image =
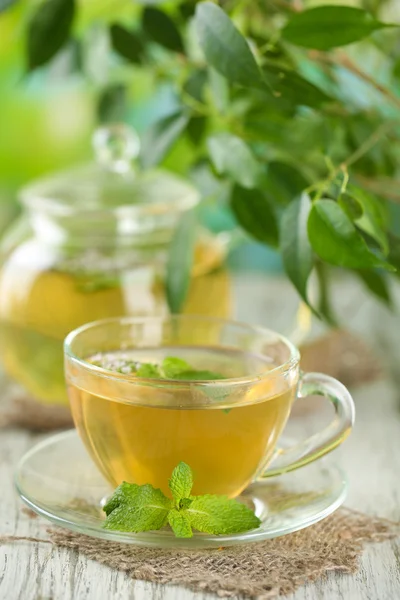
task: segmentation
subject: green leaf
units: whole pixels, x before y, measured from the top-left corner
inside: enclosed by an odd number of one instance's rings
[[[389,251],[388,260],[397,270],[396,276],[400,276],[400,238],[393,234],[394,233],[389,233],[388,237],[389,243]]]
[[[178,9],[184,19],[187,20],[193,16],[195,12],[196,4],[197,0],[188,0],[183,2],[180,0],[179,1]]]
[[[28,25],[27,38],[28,70],[32,70],[43,65],[53,58],[64,45],[68,41],[75,11],[75,4],[74,0],[45,0],[36,10]]]
[[[0,13],[4,12],[6,10],[16,3],[16,0],[0,0]]]
[[[364,284],[370,292],[385,304],[391,307],[392,305],[392,301],[388,284],[386,277],[381,273],[376,271],[370,270],[372,271],[359,271],[358,274]]]
[[[314,265],[314,258],[312,249],[308,238],[307,225],[311,207],[310,197],[304,193],[297,199],[292,202],[285,210],[282,216],[280,234],[280,248],[285,271],[303,299],[307,302],[307,286],[308,280]]]
[[[166,497],[159,489],[155,489],[152,485],[148,484],[140,486],[125,483],[123,489],[119,491],[118,501],[118,505],[114,506],[113,497],[106,506],[108,511],[106,519],[104,523],[104,528],[112,530],[135,532],[154,530],[160,529],[167,523],[168,515],[171,508],[171,500]],[[134,486],[132,491],[128,490],[129,484]]]
[[[192,117],[189,121],[187,127],[187,133],[190,139],[195,146],[199,145],[205,134],[207,126],[207,121],[206,117],[200,116]]]
[[[333,100],[319,88],[294,71],[283,68],[274,64],[268,63],[263,69],[272,90],[273,95],[278,99],[287,100],[296,104],[308,106],[315,108],[319,107],[323,104]]]
[[[367,269],[375,267],[381,267],[389,270],[393,270],[390,265],[371,252],[362,236],[358,233],[352,222],[337,202],[330,200],[321,200],[314,203],[309,216],[308,225],[308,234],[311,245],[318,256],[325,261],[332,264],[352,269]]]
[[[185,511],[173,509],[168,513],[168,522],[177,538],[189,538],[193,536],[193,534],[189,519]]]
[[[184,462],[180,462],[175,468],[172,473],[171,477],[169,481],[169,487],[172,493],[173,498],[176,504],[179,506],[179,502],[183,499],[189,497],[193,486],[193,476],[191,468]]]
[[[262,175],[262,168],[247,145],[242,139],[227,132],[221,132],[209,137],[207,141],[208,150],[213,164],[218,174],[223,175],[228,175],[237,183],[246,188],[251,188],[256,187]]]
[[[341,207],[347,215],[353,222],[359,219],[363,216],[363,209],[359,201],[356,198],[346,193],[340,196],[338,202]]]
[[[183,306],[186,299],[189,288],[194,255],[195,233],[197,225],[197,219],[195,211],[189,211],[181,218],[172,240],[167,261],[166,276],[166,292],[168,304],[171,313],[179,313]]]
[[[311,307],[314,313],[320,318],[324,318],[327,323],[332,327],[338,327],[338,324],[331,301],[331,297],[329,285],[330,281],[329,274],[329,265],[320,261],[316,261],[315,265],[315,269],[318,285],[318,299],[317,312]]]
[[[387,217],[383,203],[371,194],[363,190],[352,185],[348,187],[348,193],[359,203],[362,208],[362,215],[355,219],[355,223],[360,229],[371,237],[380,247],[383,253],[387,255],[389,251],[389,245],[386,231]]]
[[[208,75],[210,90],[211,99],[215,107],[220,114],[225,114],[229,110],[230,102],[230,93],[229,84],[226,78],[222,76],[219,72],[214,69],[213,67],[209,66],[208,71]]]
[[[225,534],[237,533],[250,530],[259,527],[261,522],[249,508],[235,500],[223,496],[207,495],[194,497],[192,504],[184,511],[191,526],[199,531],[218,535]]]
[[[179,508],[181,509],[185,509],[189,507],[192,503],[193,501],[193,497],[189,498],[182,498],[179,503]]]
[[[255,189],[251,190],[235,185],[231,198],[231,208],[239,224],[251,235],[260,242],[273,246],[278,245],[278,229],[275,216],[271,208],[269,201],[261,191]]]
[[[116,84],[108,87],[103,90],[99,98],[97,111],[100,123],[113,123],[122,121],[126,111],[126,89],[124,85],[120,84]]]
[[[140,64],[142,61],[144,49],[143,45],[137,34],[118,24],[113,24],[110,29],[111,42],[113,48],[118,54],[132,63]]]
[[[166,357],[163,361],[161,367],[163,375],[166,378],[173,379],[182,373],[191,369],[191,367],[185,360],[175,357]]]
[[[230,19],[220,7],[211,2],[202,2],[197,5],[194,21],[200,44],[208,63],[231,82],[247,87],[265,87],[260,70],[246,40],[236,28]]]
[[[150,168],[160,163],[164,158],[187,126],[189,119],[188,115],[181,110],[169,116],[162,118],[153,125],[144,135],[142,139],[141,154],[141,160],[143,168]]]
[[[282,31],[282,38],[296,45],[319,50],[327,50],[352,43],[362,39],[377,30],[389,26],[376,20],[366,11],[358,8],[343,6],[321,6],[293,14],[289,21]]]
[[[184,50],[183,42],[180,33],[172,19],[164,12],[154,7],[145,7],[143,14],[143,27],[145,32],[153,41],[170,50],[182,53]]]
[[[287,163],[277,161],[273,161],[268,164],[267,174],[264,177],[264,188],[271,201],[275,203],[278,202],[284,205],[289,204],[293,199],[297,197],[309,186],[309,182],[305,178],[299,170]]]
[[[190,75],[183,85],[183,91],[188,94],[192,97],[199,102],[203,102],[204,98],[204,89],[208,78],[207,75],[207,71],[204,69],[195,69]]]
[[[144,363],[140,365],[141,366],[137,369],[136,374],[137,376],[143,378],[155,378],[157,379],[162,378],[160,371],[158,366],[153,364],[148,363]]]
[[[140,485],[124,482],[117,487],[112,496],[104,506],[103,511],[108,515],[113,511],[120,506],[124,504],[133,504],[137,495],[139,491]]]

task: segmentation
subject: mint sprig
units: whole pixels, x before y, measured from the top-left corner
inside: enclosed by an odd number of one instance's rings
[[[146,378],[167,379],[184,380],[188,381],[195,380],[218,380],[226,378],[219,373],[207,370],[196,370],[184,360],[177,357],[166,357],[160,365],[149,363],[142,363],[138,368],[136,372],[137,376]]]
[[[193,473],[189,466],[181,461],[174,470],[169,481],[169,486],[172,496],[172,500],[166,497],[160,489],[156,489],[150,484],[143,485],[131,484],[124,482],[118,487],[103,509],[107,515],[104,525],[105,529],[139,533],[143,531],[159,530],[168,523],[177,538],[189,538],[193,536],[193,529],[205,533],[217,535],[239,533],[259,527],[261,522],[251,509],[237,501],[221,495],[208,495],[192,496],[191,492],[193,485]]]

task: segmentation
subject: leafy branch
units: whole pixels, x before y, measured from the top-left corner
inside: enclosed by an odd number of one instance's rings
[[[111,45],[108,58],[109,82],[98,86],[100,113],[124,120],[144,109],[136,95],[137,79],[144,78],[148,87],[144,105],[160,96],[160,110],[166,87],[174,105],[169,114],[152,119],[143,135],[141,163],[144,168],[165,164],[190,178],[201,171],[203,180],[196,179],[205,199],[216,198],[222,208],[252,239],[280,251],[285,271],[305,302],[309,302],[308,281],[315,270],[321,289],[318,311],[330,320],[328,275],[333,265],[350,270],[357,278],[361,274],[370,292],[385,301],[382,282],[395,264],[393,245],[398,236],[391,215],[400,199],[396,183],[400,178],[400,141],[396,130],[400,122],[393,110],[383,111],[376,98],[365,108],[352,90],[337,75],[337,67],[356,76],[386,99],[397,110],[400,106],[400,49],[389,32],[399,25],[380,21],[378,9],[372,13],[357,7],[321,5],[307,10],[301,0],[250,1],[213,3],[178,0],[167,4],[132,3],[126,10],[102,18],[104,33]],[[26,63],[30,70],[45,67],[74,40],[80,47],[88,44],[89,30],[79,26],[82,7],[71,0],[46,0],[33,9],[26,32]],[[167,265],[167,291],[170,309],[177,312],[184,306],[194,253],[195,215],[188,215],[176,232]],[[345,47],[360,41],[379,49],[385,72],[390,73],[394,86],[384,85],[355,62]],[[86,77],[84,61],[76,67]],[[132,98],[129,105],[120,98]]]
[[[349,167],[353,165],[367,153],[393,128],[393,122],[385,122],[378,127],[351,155],[336,167],[331,164],[330,167],[330,173],[328,177],[309,186],[305,192],[310,193],[317,190],[317,192],[315,199],[319,199],[325,190],[337,177],[341,173],[343,174],[345,183],[341,188],[341,192],[345,192],[346,184],[349,180],[348,171]]]

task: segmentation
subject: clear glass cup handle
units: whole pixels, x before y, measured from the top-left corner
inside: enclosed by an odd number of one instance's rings
[[[294,470],[318,459],[333,450],[342,443],[350,432],[354,422],[355,414],[354,402],[350,393],[339,381],[327,375],[316,373],[302,374],[299,385],[298,399],[304,399],[312,395],[320,395],[325,397],[333,404],[335,411],[335,416],[332,422],[325,429],[290,448],[277,450],[271,466],[260,477],[267,478]]]

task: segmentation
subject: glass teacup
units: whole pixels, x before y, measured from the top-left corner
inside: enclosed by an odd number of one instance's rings
[[[288,340],[273,331],[240,323],[205,317],[185,316],[107,319],[88,324],[70,333],[65,342],[66,380],[75,425],[89,453],[100,470],[114,487],[124,481],[141,484],[149,483],[168,494],[168,479],[174,467],[182,460],[191,466],[194,474],[193,494],[225,494],[231,497],[239,495],[252,481],[293,470],[319,458],[339,445],[349,433],[354,421],[354,403],[348,390],[335,379],[323,374],[301,374],[299,367],[299,352]],[[313,394],[325,396],[335,407],[335,416],[331,424],[319,433],[289,449],[279,450],[278,441],[288,419],[294,400]],[[165,357],[180,357],[197,369],[222,374],[224,379],[181,380],[144,378],[125,371],[128,363],[161,363]]]

